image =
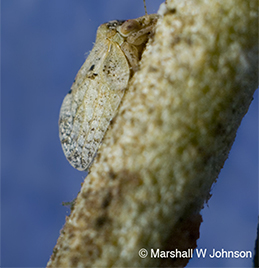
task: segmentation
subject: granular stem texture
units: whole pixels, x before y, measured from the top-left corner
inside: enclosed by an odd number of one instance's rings
[[[146,49],[143,54],[139,70],[131,79],[118,110],[117,116],[113,119],[88,175],[77,198],[74,209],[66,222],[48,265],[50,267],[132,267],[185,266],[189,259],[178,260],[172,259],[169,264],[158,258],[139,258],[138,251],[142,248],[167,250],[178,241],[185,241],[181,248],[194,248],[201,219],[198,215],[204,203],[209,198],[211,186],[216,180],[234,141],[237,129],[251,102],[253,94],[258,85],[258,0],[229,0],[170,0],[159,9],[161,17],[158,21],[155,34],[150,39]]]

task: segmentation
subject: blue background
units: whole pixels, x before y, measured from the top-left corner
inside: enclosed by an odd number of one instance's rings
[[[119,0],[98,0],[92,1],[78,0],[1,0],[1,38],[2,42],[1,53],[1,197],[2,204],[1,215],[1,266],[26,267],[33,267],[45,266],[55,245],[66,216],[70,213],[69,208],[61,206],[62,201],[71,201],[76,197],[85,174],[71,167],[63,154],[58,137],[58,121],[59,111],[63,98],[69,90],[76,74],[85,59],[85,53],[91,50],[95,37],[97,26],[110,20],[134,18],[144,15],[144,10],[142,0],[123,1]],[[212,191],[212,197],[202,212],[203,220],[198,248],[236,250],[253,250],[256,233],[258,210],[258,169],[258,92],[238,131],[236,140],[226,163]],[[216,260],[208,258],[202,259],[193,258],[189,263],[188,267],[216,266],[220,267],[251,266],[252,260],[220,259]],[[155,13],[162,0],[147,0],[148,13]]]

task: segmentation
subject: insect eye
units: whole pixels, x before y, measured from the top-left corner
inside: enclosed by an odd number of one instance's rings
[[[141,26],[138,21],[134,20],[135,19],[131,19],[126,21],[121,25],[120,29],[120,33],[124,36],[127,36],[132,32],[139,30],[141,27]]]

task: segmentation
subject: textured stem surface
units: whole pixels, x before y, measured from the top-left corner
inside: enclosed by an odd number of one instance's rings
[[[142,248],[153,249],[169,250],[176,246],[183,249],[194,248],[201,219],[198,214],[204,203],[209,198],[211,185],[215,182],[234,141],[237,129],[250,104],[254,92],[258,86],[258,0],[169,0],[159,11],[163,15],[157,25],[156,33],[144,52],[140,69],[132,79],[118,112],[105,137],[76,201],[75,207],[66,222],[48,265],[50,267],[141,267],[171,265],[184,266],[189,261],[171,259],[169,263],[157,258],[139,258],[138,251]],[[184,241],[180,246],[178,241]]]

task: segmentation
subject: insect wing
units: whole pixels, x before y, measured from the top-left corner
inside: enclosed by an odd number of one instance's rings
[[[130,74],[129,66],[125,56],[118,44],[106,39],[96,43],[88,58],[79,71],[73,84],[71,90],[64,99],[60,112],[59,128],[61,144],[64,152],[71,165],[79,170],[85,170],[89,167],[111,121],[115,115],[124,93],[124,91],[127,86]]]

